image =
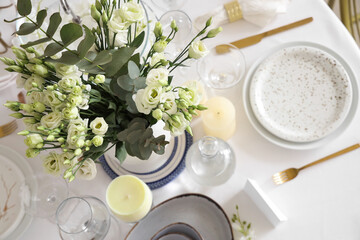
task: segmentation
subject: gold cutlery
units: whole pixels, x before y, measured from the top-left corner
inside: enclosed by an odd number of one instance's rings
[[[356,144],[339,151],[325,157],[313,162],[306,165],[300,168],[290,168],[283,171],[277,173],[272,176],[274,183],[278,185],[282,184],[295,178],[301,170],[325,161],[336,157],[354,150],[360,147],[359,143]]]
[[[17,123],[16,120],[14,120],[4,125],[0,126],[0,138],[4,137],[11,134],[17,127]]]
[[[255,35],[230,43],[238,48],[241,48],[249,46],[255,44],[259,42],[265,37],[269,36],[288,30],[311,22],[314,19],[311,17],[301,20],[282,26],[268,31]],[[225,44],[220,45],[216,46],[216,52],[219,54],[225,53],[229,51],[230,46]]]

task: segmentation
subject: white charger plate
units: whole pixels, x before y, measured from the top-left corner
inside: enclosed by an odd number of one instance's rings
[[[279,46],[273,49],[267,54],[256,61],[249,70],[243,85],[243,100],[246,113],[253,127],[264,137],[271,142],[283,147],[294,149],[309,149],[318,147],[332,140],[341,134],[348,126],[351,122],[356,112],[358,104],[358,86],[353,72],[346,62],[336,53],[330,49],[318,44],[309,42],[291,42]],[[272,86],[263,82],[260,77],[263,70],[267,75],[275,74],[279,75],[278,71],[282,68],[273,69],[270,71],[264,71],[262,64],[268,64],[266,60],[287,48],[296,50],[301,49],[311,49],[312,55],[316,54],[318,56],[322,54],[321,58],[329,58],[328,62],[341,66],[335,69],[340,76],[344,77],[343,83],[348,83],[351,88],[339,112],[341,117],[324,127],[322,135],[311,133],[307,137],[303,130],[301,133],[303,137],[301,138],[288,137],[296,135],[293,131],[291,136],[289,128],[272,128],[280,125],[279,120],[274,117],[277,113],[273,115],[269,111],[269,109],[264,109],[265,103],[264,99],[261,99],[261,94],[255,91],[261,91]],[[278,104],[270,107],[281,112],[281,109]],[[258,80],[258,83],[252,84],[254,78]],[[275,103],[271,98],[266,101]],[[276,86],[279,82],[272,80]],[[325,67],[321,69],[323,75]],[[273,98],[278,97],[274,93]],[[296,71],[295,68],[289,71]]]
[[[28,204],[29,197],[28,193],[34,194],[37,190],[37,183],[29,180],[34,174],[28,162],[19,154],[10,148],[0,145],[0,187],[0,206],[2,210],[8,197],[8,207],[10,207],[7,212],[6,215],[0,218],[0,239],[19,239],[22,234],[27,230],[33,218],[29,215],[25,213],[25,208],[24,204]],[[11,188],[11,195],[10,193]]]
[[[230,222],[224,210],[213,199],[201,194],[190,193],[176,196],[165,201],[159,204],[152,209],[144,219],[136,223],[125,238],[125,240],[132,240],[149,239],[149,236],[152,236],[169,224],[182,222],[188,224],[198,231],[202,238],[208,240],[232,240],[234,239]]]

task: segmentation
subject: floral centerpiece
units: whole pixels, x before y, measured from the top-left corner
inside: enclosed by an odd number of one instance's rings
[[[166,143],[164,134],[155,138],[151,127],[160,120],[165,123],[164,130],[170,131],[172,135],[180,135],[186,130],[191,134],[190,122],[197,111],[206,109],[199,102],[200,98],[196,82],[189,83],[185,86],[173,86],[171,73],[177,66],[183,66],[186,60],[202,58],[208,51],[203,42],[204,39],[214,37],[220,32],[221,28],[209,30],[211,19],[207,21],[204,27],[174,60],[167,60],[164,55],[164,50],[174,37],[178,29],[175,22],[171,22],[171,33],[165,37],[161,24],[157,22],[153,30],[153,43],[147,52],[141,56],[138,50],[143,43],[145,34],[144,29],[149,23],[144,21],[144,9],[139,1],[115,0],[97,0],[91,7],[92,24],[88,25],[72,22],[62,22],[62,17],[58,11],[47,18],[47,9],[42,9],[34,15],[31,0],[18,0],[17,6],[19,17],[8,22],[24,19],[16,34],[22,36],[36,33],[40,38],[12,48],[17,59],[1,58],[10,72],[18,72],[17,84],[27,91],[26,103],[9,101],[4,105],[14,111],[11,115],[24,121],[27,129],[18,133],[25,136],[25,142],[28,147],[25,155],[31,159],[44,151],[47,155],[42,159],[46,172],[61,175],[70,182],[77,176],[90,180],[96,175],[96,160],[113,146],[116,150],[115,155],[121,163],[128,154],[146,160],[152,153],[163,154]]]

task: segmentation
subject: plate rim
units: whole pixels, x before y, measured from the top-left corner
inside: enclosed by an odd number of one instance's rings
[[[167,175],[161,178],[154,181],[145,182],[149,187],[152,190],[159,188],[165,185],[173,180],[184,170],[185,166],[185,162],[186,154],[193,142],[193,138],[189,133],[185,132],[184,132],[183,136],[185,140],[184,143],[184,152],[183,152],[180,160],[175,168],[170,171]],[[119,176],[109,165],[106,161],[104,155],[99,158],[99,160],[104,170],[108,175],[109,176],[113,179]]]
[[[7,146],[0,144],[0,155],[2,155],[3,151],[7,151],[11,153],[14,157],[14,159],[18,159],[18,160],[13,161],[13,159],[8,159],[11,161],[19,168],[24,175],[25,179],[30,176],[26,176],[29,175],[27,174],[34,175],[34,172],[30,165],[22,155],[21,155],[13,149]],[[4,239],[18,239],[27,231],[31,224],[34,218],[34,217],[26,213],[25,213],[21,221],[15,230],[11,233]],[[37,188],[37,183],[35,182],[30,182],[34,185],[33,186],[35,192]],[[28,174],[24,173],[25,168],[28,173]],[[17,161],[22,161],[21,162],[21,167],[19,163],[20,162]],[[23,230],[19,231],[19,228]]]
[[[231,235],[231,239],[229,240],[234,240],[234,235],[232,229],[231,223],[228,216],[224,210],[220,205],[219,203],[218,203],[213,199],[208,196],[205,195],[200,193],[187,193],[183,194],[177,195],[176,196],[169,198],[161,202],[152,208],[149,213],[154,210],[167,203],[174,200],[189,197],[197,197],[202,198],[209,201],[210,202],[215,205],[215,207],[219,209],[220,211],[224,216],[227,222],[227,224],[229,227],[229,231]],[[127,240],[130,235],[139,223],[138,221],[130,230],[125,237],[125,239],[123,240]]]
[[[333,140],[346,130],[352,122],[357,111],[359,96],[359,87],[352,69],[344,59],[337,53],[333,50],[323,45],[314,42],[302,41],[294,41],[281,44],[271,49],[265,54],[257,59],[251,66],[247,73],[242,86],[242,100],[246,115],[251,124],[260,135],[270,142],[281,147],[297,150],[305,150],[319,147]],[[263,61],[276,52],[288,47],[293,47],[296,46],[304,46],[316,48],[324,51],[336,59],[344,68],[349,77],[350,82],[352,86],[352,98],[348,112],[342,123],[333,131],[324,137],[317,140],[306,142],[295,142],[286,140],[276,136],[266,129],[257,119],[251,107],[249,92],[252,77],[256,70]]]

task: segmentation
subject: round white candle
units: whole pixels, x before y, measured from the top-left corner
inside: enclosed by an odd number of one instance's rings
[[[131,175],[123,175],[114,179],[110,184],[107,189],[106,194],[106,200],[109,207],[112,212],[120,219],[127,222],[134,222],[138,221],[148,214],[151,208],[152,204],[152,195],[151,191],[147,185],[143,181],[136,177]]]
[[[208,109],[202,112],[202,119],[204,130],[206,135],[220,138],[224,140],[228,140],[234,133],[236,129],[236,117],[235,119],[236,114],[234,105],[227,99],[223,97],[213,97],[206,102],[205,105]]]

